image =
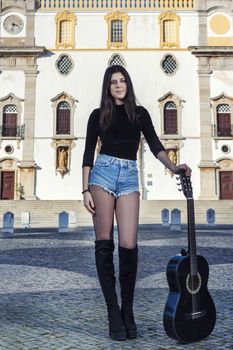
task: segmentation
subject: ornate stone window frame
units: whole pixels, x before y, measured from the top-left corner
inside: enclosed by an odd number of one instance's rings
[[[215,140],[226,139],[232,139],[233,137],[233,97],[227,96],[223,91],[223,93],[215,97],[211,98],[211,105],[213,120],[212,129],[212,133],[213,137]],[[230,107],[231,118],[231,122],[232,136],[218,136],[217,133],[217,107],[222,104],[228,104]]]
[[[19,148],[19,143],[24,137],[24,132],[25,128],[24,124],[21,124],[22,116],[22,103],[24,100],[16,96],[12,93],[9,93],[7,96],[0,98],[0,148],[2,140],[12,139],[17,140],[17,145]],[[2,136],[3,115],[4,108],[8,105],[15,105],[17,109],[17,135],[15,136]]]
[[[55,18],[56,28],[56,49],[74,49],[75,47],[75,26],[77,22],[77,18],[74,13],[73,13],[66,11],[65,12],[59,13],[57,14]],[[60,39],[60,35],[61,27],[63,21],[67,21],[71,22],[71,35],[70,42],[62,43]]]
[[[161,128],[161,139],[168,140],[173,139],[180,140],[178,139],[183,139],[182,134],[182,125],[181,120],[183,104],[185,101],[173,93],[172,92],[168,92],[160,98],[158,99],[159,103],[160,112]],[[165,134],[164,131],[164,109],[165,105],[169,102],[173,102],[176,106],[177,110],[177,133],[175,134]]]
[[[63,179],[64,175],[71,173],[70,172],[71,156],[71,152],[75,145],[74,139],[78,139],[74,135],[74,117],[77,100],[75,98],[63,91],[63,92],[51,99],[52,103],[53,113],[53,138],[52,136],[53,141],[51,145],[54,149],[54,163],[55,173],[57,174],[59,173]],[[70,134],[63,134],[59,135],[56,133],[57,107],[61,102],[65,102],[69,104],[70,108]],[[59,155],[61,150],[65,150],[66,154],[66,159],[63,166],[59,165]]]
[[[76,106],[76,102],[79,102],[75,98],[63,91],[63,92],[51,99],[52,103],[53,113],[53,139],[74,139],[74,115]],[[66,134],[58,135],[56,132],[56,124],[57,108],[60,103],[64,101],[68,103],[70,107],[70,134]]]
[[[128,44],[127,41],[127,24],[130,18],[127,13],[123,12],[116,11],[108,14],[104,17],[108,25],[108,35],[107,48],[110,49],[126,49]],[[112,30],[111,25],[113,20],[118,20],[122,21],[122,41],[120,42],[112,42],[111,38],[112,36]]]
[[[160,48],[166,49],[169,48],[179,48],[180,45],[179,40],[179,34],[180,16],[173,12],[168,12],[162,13],[158,18],[159,23],[160,27]],[[166,42],[164,39],[165,34],[164,31],[164,22],[167,21],[174,21],[175,25],[175,35],[176,41],[174,42]]]

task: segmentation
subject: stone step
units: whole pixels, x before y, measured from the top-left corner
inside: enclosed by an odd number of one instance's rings
[[[22,212],[30,212],[30,228],[49,227],[58,227],[59,223],[59,213],[64,212],[75,212],[77,216],[77,226],[88,226],[92,225],[92,216],[86,211],[81,200],[73,201],[45,201],[41,200],[31,201],[19,201],[0,201],[0,227],[3,227],[3,216],[8,210],[14,214],[14,227],[18,228],[22,227],[21,220]],[[169,210],[169,214],[171,218],[171,211],[176,208],[181,211],[181,224],[187,224],[187,207],[186,200],[162,200],[158,201],[154,200],[141,200],[140,207],[140,211],[139,224],[161,224],[162,220],[161,215],[161,211],[165,208]],[[197,200],[194,202],[195,210],[195,222],[198,224],[207,224],[206,211],[210,208],[215,210],[215,224],[233,224],[233,200]]]

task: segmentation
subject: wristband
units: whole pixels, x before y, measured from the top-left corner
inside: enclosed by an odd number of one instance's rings
[[[82,195],[83,194],[87,192],[89,192],[89,189],[85,189],[87,190],[82,191]]]

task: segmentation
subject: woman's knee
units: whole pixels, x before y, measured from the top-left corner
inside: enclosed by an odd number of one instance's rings
[[[137,243],[136,241],[124,241],[120,240],[119,245],[123,248],[130,249],[134,249],[136,247]]]

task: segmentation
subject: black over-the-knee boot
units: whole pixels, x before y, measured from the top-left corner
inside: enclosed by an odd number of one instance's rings
[[[116,281],[113,260],[114,244],[113,240],[96,240],[95,243],[95,252],[96,266],[99,279],[100,283],[107,306],[108,313],[109,331],[109,335],[112,340],[126,340],[127,336],[125,327],[122,318],[118,303],[117,296],[115,288]]]
[[[138,248],[136,244],[136,248],[130,249],[119,246],[119,278],[121,289],[121,295],[122,303],[121,310],[122,316],[126,329],[128,338],[132,339],[137,337],[137,328],[134,320],[133,309],[133,302],[137,271],[138,253]]]

